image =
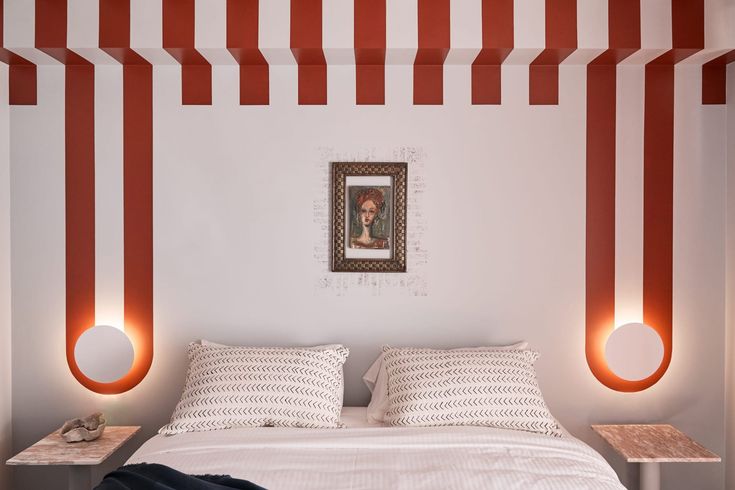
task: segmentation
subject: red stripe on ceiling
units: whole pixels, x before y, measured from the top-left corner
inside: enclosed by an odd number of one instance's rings
[[[327,68],[322,46],[322,0],[291,0],[290,25],[290,44],[291,50],[298,64],[298,104],[303,105],[327,105]]]
[[[674,123],[674,65],[649,63],[645,69],[644,147],[643,278],[643,321],[657,331],[662,339],[664,347],[664,358],[660,367],[649,379],[649,386],[663,375],[670,363],[672,352],[672,324],[673,316],[672,295],[673,273],[673,167]]]
[[[123,65],[132,64],[148,65],[149,63],[132,49],[130,49],[130,0],[100,0],[99,5],[99,47],[113,57]]]
[[[71,50],[67,48],[67,0],[35,0],[35,47],[49,55],[65,65],[89,65],[88,61]]]
[[[472,104],[501,104],[501,70],[500,66],[511,51],[514,45],[513,0],[482,0],[482,49],[474,61],[471,69],[472,83]]]
[[[227,0],[227,48],[240,66],[240,105],[269,105],[269,67],[258,46],[259,0]]]
[[[143,65],[128,65],[123,68],[123,142],[124,228],[124,303],[125,331],[136,348],[134,363],[129,374],[115,384],[115,392],[125,391],[137,385],[147,373],[152,363],[153,353],[153,174],[152,67]]]
[[[77,65],[65,67],[65,193],[66,239],[66,352],[68,365],[76,378],[87,387],[94,382],[82,374],[75,361],[74,348],[79,337],[84,331],[95,325],[95,194],[94,127],[94,67],[90,65]]]
[[[545,4],[546,48],[529,66],[529,101],[531,105],[558,105],[558,65],[572,53],[577,47],[577,11],[576,0],[546,0]]]
[[[727,97],[727,65],[735,61],[735,50],[732,50],[706,63],[702,67],[702,104],[725,104]]]
[[[354,0],[354,39],[356,71],[356,105],[383,105],[385,101],[385,67],[386,45],[386,0]]]
[[[0,61],[6,63],[9,67],[8,83],[9,87],[9,97],[8,101],[10,105],[36,105],[37,101],[37,70],[35,65],[24,58],[4,48],[4,0],[0,0]]]
[[[195,48],[195,0],[163,0],[163,48],[177,60],[182,65],[182,105],[211,105],[212,98],[211,65]]]
[[[640,13],[641,9],[640,0],[616,0],[608,2],[609,48],[614,49],[626,48],[639,50],[641,46],[641,17]]]
[[[418,48],[414,63],[414,80],[413,87],[414,105],[443,105],[443,65],[450,48],[450,5],[449,0],[418,0]]]
[[[55,48],[66,47],[67,43],[67,0],[35,0],[35,46],[38,48]]]
[[[607,365],[604,353],[607,338],[614,328],[615,294],[615,188],[616,174],[615,151],[616,99],[616,65],[590,64],[587,69],[586,177],[586,359],[593,373],[605,386],[617,389],[619,378],[612,373]]]
[[[671,0],[672,12],[672,36],[673,40],[672,45],[672,49],[703,49],[705,37],[704,30],[705,25],[704,16],[704,0]]]

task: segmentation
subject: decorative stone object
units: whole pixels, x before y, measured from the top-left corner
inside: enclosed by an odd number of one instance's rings
[[[66,421],[60,430],[61,437],[68,443],[95,440],[101,436],[106,426],[106,420],[102,413],[97,412],[84,418],[78,418]]]

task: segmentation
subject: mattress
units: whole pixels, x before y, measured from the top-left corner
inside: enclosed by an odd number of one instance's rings
[[[345,407],[341,418],[346,427],[341,429],[243,428],[153,437],[137,450],[127,463],[160,463],[190,474],[226,474],[251,481],[270,490],[347,489],[354,490],[387,488],[419,490],[428,489],[555,489],[624,490],[615,473],[599,454],[573,436],[555,437],[526,432],[482,427],[389,427],[367,423],[365,408]]]

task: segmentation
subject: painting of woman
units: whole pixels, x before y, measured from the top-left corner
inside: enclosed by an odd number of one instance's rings
[[[350,240],[349,244],[350,248],[371,249],[388,249],[390,225],[389,221],[390,209],[386,197],[390,191],[390,187],[374,186],[370,187],[358,186],[351,186],[349,190],[352,212]]]

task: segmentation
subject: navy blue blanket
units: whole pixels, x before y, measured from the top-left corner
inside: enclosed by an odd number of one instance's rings
[[[195,476],[182,473],[164,465],[143,463],[124,466],[106,475],[102,482],[94,490],[224,490],[229,489],[252,490],[266,490],[261,487],[245,480],[241,480],[222,475],[205,475]]]

